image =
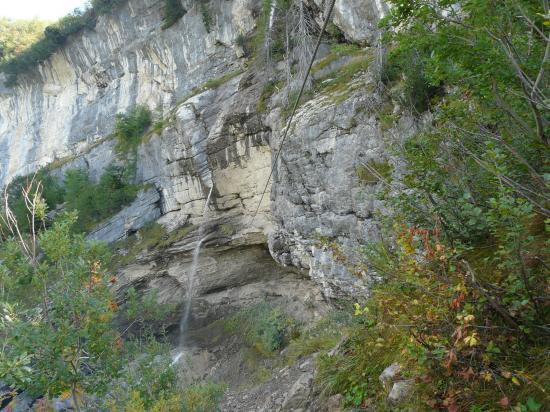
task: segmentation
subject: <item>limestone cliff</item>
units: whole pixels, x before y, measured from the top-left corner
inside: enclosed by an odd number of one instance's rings
[[[92,238],[113,242],[127,237],[154,220],[170,231],[206,221],[206,250],[200,262],[196,317],[212,317],[227,302],[238,305],[273,294],[307,300],[368,293],[369,276],[366,270],[349,269],[359,265],[359,244],[377,234],[372,214],[376,205],[375,194],[382,184],[365,181],[357,171],[367,162],[387,162],[379,121],[374,108],[380,103],[372,70],[362,63],[376,60],[377,23],[388,7],[381,0],[337,0],[333,21],[347,39],[364,48],[356,57],[334,59],[315,75],[330,84],[332,73],[360,61],[361,69],[353,72],[342,87],[317,91],[300,107],[258,216],[251,221],[272,165],[272,159],[286,125],[286,93],[282,90],[267,99],[267,110],[259,110],[266,82],[282,76],[285,67],[279,66],[268,73],[249,61],[239,40],[254,33],[261,4],[259,0],[209,0],[208,7],[211,23],[207,26],[198,0],[182,1],[187,13],[172,27],[162,31],[162,0],[131,0],[110,15],[100,17],[96,27],[73,37],[65,47],[30,73],[21,75],[15,88],[0,87],[0,187],[15,176],[28,174],[49,163],[60,178],[67,169],[84,167],[95,180],[115,157],[113,140],[108,137],[114,128],[115,114],[142,103],[166,119],[162,133],[152,133],[138,149],[136,182],[147,184],[134,203],[90,234]],[[121,269],[121,287],[158,288],[162,301],[181,303],[185,296],[192,250],[198,231],[192,230],[164,251],[147,250],[139,254],[131,264]],[[307,5],[320,22],[326,0],[307,1]],[[203,220],[202,213],[209,188],[214,194],[207,215]],[[327,45],[322,47],[319,60],[329,53]]]

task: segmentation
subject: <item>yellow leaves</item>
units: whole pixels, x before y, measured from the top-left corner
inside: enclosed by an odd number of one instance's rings
[[[362,309],[359,303],[355,303],[354,306],[354,316],[359,316],[370,313],[369,312],[369,308],[366,306]]]
[[[521,385],[521,382],[516,375],[515,377],[511,372],[507,371],[501,371],[501,375],[506,379],[511,379],[511,381],[514,385],[519,386]]]
[[[100,314],[98,318],[100,322],[108,322],[111,318],[111,314],[107,312]]]
[[[60,396],[59,397],[60,400],[64,400],[69,399],[72,395],[70,390],[65,390],[67,391],[62,392]]]
[[[475,316],[471,314],[463,315],[464,314],[460,314],[456,316],[456,319],[463,324],[467,325],[471,323],[475,320]]]
[[[471,347],[472,347],[476,346],[479,342],[478,335],[476,332],[474,332],[470,335],[466,336],[463,340],[465,344]]]
[[[468,323],[471,322],[473,322],[475,320],[475,316],[470,314],[471,315],[467,315],[464,317],[464,321]]]
[[[480,377],[486,382],[491,382],[493,377],[492,373],[489,371],[483,371],[480,373]]]

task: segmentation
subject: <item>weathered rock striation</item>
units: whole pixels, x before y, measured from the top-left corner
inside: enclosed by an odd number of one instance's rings
[[[165,118],[162,133],[150,133],[138,149],[136,182],[146,185],[134,203],[91,232],[90,238],[112,242],[123,239],[155,220],[169,231],[191,224],[196,229],[163,250],[144,250],[131,264],[121,269],[119,287],[137,286],[140,290],[158,289],[161,301],[181,304],[185,296],[198,225],[204,223],[206,239],[200,261],[193,313],[196,326],[215,318],[229,306],[244,306],[273,294],[303,304],[351,294],[368,294],[371,275],[361,268],[360,244],[377,236],[374,212],[381,183],[364,181],[357,172],[363,163],[392,161],[384,150],[383,133],[375,107],[381,104],[372,70],[359,70],[345,90],[316,93],[300,107],[257,216],[253,218],[286,125],[286,115],[281,108],[286,92],[277,92],[267,102],[267,110],[258,110],[265,82],[282,74],[283,68],[259,69],[248,61],[238,40],[255,32],[261,0],[209,0],[208,7],[212,24],[207,28],[197,0],[182,1],[187,13],[172,27],[162,31],[162,0],[131,0],[109,16],[101,16],[95,29],[84,31],[53,56],[30,73],[21,75],[15,89],[0,88],[0,186],[17,176],[54,164],[52,174],[62,179],[65,169],[84,168],[95,181],[116,155],[111,138],[116,114],[142,103]],[[373,56],[379,35],[376,22],[388,11],[382,0],[337,0],[333,21],[349,40],[365,46],[365,56]],[[311,0],[306,3],[320,20],[327,0]],[[206,216],[201,216],[209,189],[214,191]],[[332,71],[347,63],[345,59],[330,66]]]

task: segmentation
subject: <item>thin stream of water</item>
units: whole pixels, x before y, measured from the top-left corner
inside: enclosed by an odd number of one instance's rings
[[[204,224],[213,190],[211,186],[203,211],[202,222],[200,223],[198,235],[198,241],[193,251],[192,263],[188,281],[188,285],[185,304],[180,323],[180,329],[179,346],[183,347],[185,340],[185,334],[187,330],[192,306],[192,302],[194,294],[194,287],[196,274],[200,255],[201,247],[206,237],[203,239]],[[175,363],[181,357],[181,353],[174,359]]]

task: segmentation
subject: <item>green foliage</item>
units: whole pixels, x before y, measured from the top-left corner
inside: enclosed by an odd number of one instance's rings
[[[118,6],[122,4],[126,0],[91,0],[92,9],[97,15],[107,14],[111,12]]]
[[[209,32],[211,31],[213,22],[212,11],[211,13],[210,7],[207,0],[204,0],[200,2],[200,10],[206,30]]]
[[[13,58],[17,55],[21,53],[38,40],[42,36],[47,23],[38,19],[26,20],[12,20],[4,18],[0,18],[0,63],[7,61]]]
[[[176,23],[179,19],[185,15],[186,11],[182,5],[180,0],[165,0],[164,18],[164,22],[161,28],[164,30],[170,27]]]
[[[261,354],[268,355],[280,349],[284,346],[295,331],[295,321],[287,315],[280,309],[265,303],[253,307],[244,309],[229,318],[226,322],[225,326],[228,331],[232,332],[236,332],[243,336],[247,343]]]
[[[391,93],[395,100],[415,114],[420,114],[428,110],[430,106],[431,99],[440,92],[440,88],[431,84],[426,76],[425,70],[421,56],[425,56],[429,53],[429,49],[409,51],[411,50],[392,49],[387,55],[382,68],[382,79],[385,84],[391,86]]]
[[[162,334],[168,325],[165,323],[176,310],[176,305],[162,304],[158,303],[158,295],[156,290],[139,293],[132,287],[126,292],[125,299],[123,319],[125,323],[134,326],[128,331],[132,333],[136,332],[140,334],[147,332]]]
[[[32,176],[16,177],[10,184],[8,189],[9,205],[16,217],[22,231],[27,232],[31,225],[31,216],[26,206],[25,200],[23,196],[23,188],[31,194],[36,194],[39,184],[42,199],[45,203],[46,208],[50,210],[55,208],[59,204],[63,203],[65,194],[64,189],[53,177],[47,174],[45,170],[41,170]],[[38,219],[42,217],[36,216],[35,225],[39,225]]]
[[[548,147],[547,124],[539,119],[546,106],[539,94],[548,85],[544,79],[537,89],[524,82],[525,78],[536,79],[545,60],[548,19],[536,1],[491,2],[475,0],[422,2],[397,0],[386,23],[389,52],[384,74],[392,96],[402,98],[400,103],[417,112],[430,109],[433,123],[403,142],[394,142],[393,151],[406,162],[400,193],[381,192],[381,196],[392,209],[380,213],[387,241],[370,245],[365,251],[371,268],[386,280],[375,289],[367,307],[356,307],[360,323],[338,356],[321,358],[321,378],[330,393],[343,393],[349,405],[385,407],[385,394],[377,381],[381,370],[396,361],[419,383],[405,407],[421,410],[445,409],[478,411],[513,408],[522,411],[548,402],[548,347],[548,245]]]
[[[69,37],[86,29],[92,29],[96,26],[97,16],[111,12],[116,7],[126,0],[91,0],[91,6],[83,10],[77,9],[59,20],[55,23],[46,27],[43,31],[43,36],[38,36],[34,34],[39,25],[32,24],[28,27],[33,30],[31,35],[22,36],[20,41],[14,49],[8,43],[7,47],[8,59],[3,61],[0,53],[0,71],[8,74],[8,85],[15,85],[18,75],[27,72],[40,63],[45,61],[66,44]],[[27,35],[27,30],[17,23],[15,30]],[[0,52],[4,47],[0,32]]]
[[[290,340],[286,354],[286,360],[287,364],[294,364],[300,359],[315,353],[326,353],[328,350],[333,349],[347,332],[348,327],[352,326],[351,316],[348,312],[340,311],[335,311],[313,325],[307,326],[304,330],[300,330],[298,336],[294,337]]]
[[[0,335],[3,343],[0,352],[0,374],[8,384],[26,390],[35,395],[47,394],[54,397],[68,390],[75,392],[88,391],[103,392],[107,382],[117,374],[119,365],[117,346],[118,335],[111,322],[116,309],[109,287],[109,275],[104,271],[101,262],[106,257],[106,249],[86,242],[82,236],[71,234],[71,227],[76,220],[76,214],[68,214],[38,236],[42,257],[39,262],[29,262],[23,249],[15,250],[13,244],[0,246],[11,248],[9,254],[16,254],[11,261],[1,263],[2,267],[8,271],[10,282],[6,288],[22,287],[13,282],[23,274],[31,278],[24,287],[28,295],[39,294],[41,303],[38,307],[31,301],[5,301],[16,294],[5,293],[0,321]]]
[[[124,175],[124,169],[116,166],[110,166],[101,177],[99,182],[95,184],[91,182],[86,172],[82,170],[67,170],[65,180],[65,200],[67,210],[77,210],[79,214],[77,223],[74,228],[79,231],[87,231],[91,229],[100,221],[117,213],[120,209],[133,201],[139,189],[137,185],[128,183],[127,179]]]
[[[180,391],[176,371],[172,364],[169,345],[158,342],[149,336],[141,340],[131,341],[125,346],[125,355],[132,360],[124,369],[114,383],[110,392],[105,400],[106,408],[112,411],[137,411],[153,410],[154,405],[165,402]],[[178,409],[169,409],[168,411],[178,411]]]
[[[143,342],[137,341],[128,345],[128,353],[135,358],[124,370],[113,386],[113,390],[106,396],[105,408],[111,411],[138,412],[144,411],[169,412],[212,412],[218,410],[218,405],[225,390],[225,385],[211,383],[193,384],[183,388],[179,381],[176,370],[172,362],[168,345],[160,343],[150,338],[146,338]]]
[[[212,412],[220,410],[218,406],[227,387],[223,384],[207,383],[205,384],[194,384],[187,387],[183,393],[183,403],[182,412]]]
[[[45,28],[43,37],[16,55],[0,64],[0,70],[8,75],[9,84],[14,85],[18,75],[27,71],[47,59],[62,47],[70,36],[85,29],[90,29],[94,27],[96,19],[95,14],[92,10],[81,11],[76,9],[74,12],[62,18],[56,23]]]
[[[136,149],[141,142],[141,138],[152,122],[152,116],[151,112],[147,107],[138,105],[133,108],[127,113],[121,113],[117,114],[114,134],[118,141],[117,150],[121,152],[128,152]]]

